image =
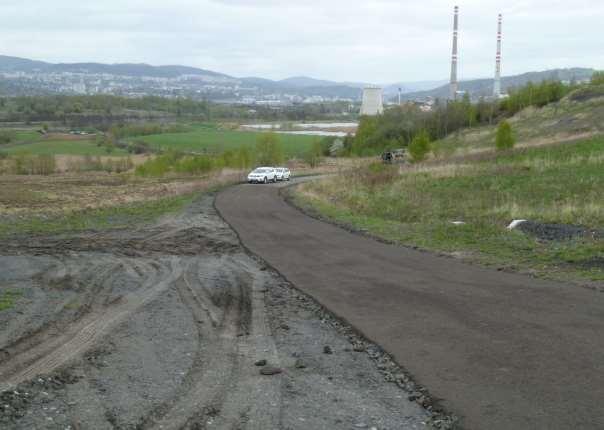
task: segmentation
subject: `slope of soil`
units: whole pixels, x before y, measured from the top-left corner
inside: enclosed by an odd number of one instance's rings
[[[367,344],[260,262],[248,255],[241,247],[235,234],[214,212],[212,195],[198,199],[182,215],[170,217],[152,226],[134,230],[4,239],[0,244],[0,288],[22,293],[11,308],[0,312],[0,426],[4,429],[170,429],[235,428],[272,429],[426,428],[429,419],[437,426],[449,425],[413,401],[394,382],[408,389],[409,379],[374,346]]]

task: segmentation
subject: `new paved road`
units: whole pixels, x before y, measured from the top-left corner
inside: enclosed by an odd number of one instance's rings
[[[279,187],[241,185],[227,189],[218,195],[216,205],[223,217],[236,229],[245,245],[263,258],[296,285],[386,349],[449,409],[462,416],[465,428],[477,430],[511,429],[551,430],[604,429],[604,293],[569,285],[544,281],[464,264],[456,260],[380,243],[308,217],[285,203],[279,194]]]

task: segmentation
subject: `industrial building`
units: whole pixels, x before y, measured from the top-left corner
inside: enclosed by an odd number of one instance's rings
[[[381,115],[384,109],[383,104],[383,95],[382,88],[376,87],[367,87],[363,89],[362,105],[360,114],[363,115],[372,116]]]

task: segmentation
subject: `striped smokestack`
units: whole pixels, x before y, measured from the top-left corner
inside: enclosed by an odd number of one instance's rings
[[[450,99],[454,100],[456,97],[458,89],[457,70],[458,58],[458,21],[459,7],[455,5],[454,12],[454,19],[453,42],[452,55],[451,70],[450,93]]]
[[[502,34],[502,14],[499,14],[498,19],[497,41],[496,64],[494,83],[494,90],[493,95],[495,98],[499,98],[501,94],[501,56]]]

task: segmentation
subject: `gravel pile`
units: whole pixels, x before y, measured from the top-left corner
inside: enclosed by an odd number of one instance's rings
[[[590,229],[580,226],[561,224],[548,224],[531,221],[527,221],[518,225],[517,229],[518,229],[524,233],[535,237],[541,240],[552,241],[558,241],[569,240],[583,237],[597,239],[604,239],[604,231]]]

